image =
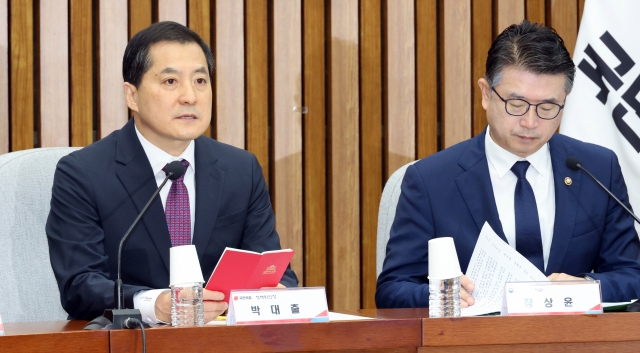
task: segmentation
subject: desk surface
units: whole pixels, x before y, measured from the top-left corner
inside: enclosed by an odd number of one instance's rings
[[[377,320],[331,322],[327,323],[243,326],[208,326],[196,328],[159,327],[147,330],[147,347],[149,352],[171,352],[180,351],[201,352],[222,351],[245,352],[284,352],[329,351],[354,352],[363,351],[379,353],[386,352],[503,352],[526,351],[565,352],[575,351],[588,352],[614,351],[619,352],[636,352],[640,350],[640,332],[637,328],[640,321],[640,313],[615,313],[598,315],[502,317],[480,317],[449,319],[428,319],[428,309],[366,309],[354,314],[372,317]],[[36,352],[53,351],[76,352],[141,352],[141,335],[139,330],[81,331],[85,321],[60,321],[56,322],[22,323],[5,323],[5,336],[0,337],[0,352]]]

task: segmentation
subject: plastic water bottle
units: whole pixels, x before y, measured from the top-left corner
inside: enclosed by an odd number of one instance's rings
[[[440,280],[429,280],[429,318],[455,317],[460,317],[461,313],[460,300],[460,277],[455,277],[455,278]]]
[[[171,286],[171,300],[172,304],[171,311],[172,326],[177,327],[181,327],[204,326],[204,320],[203,289],[202,283],[184,283]]]

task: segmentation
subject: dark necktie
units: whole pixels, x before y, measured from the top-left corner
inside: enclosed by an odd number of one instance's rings
[[[188,245],[191,244],[191,224],[190,207],[188,191],[184,183],[184,174],[172,183],[166,202],[165,210],[165,214],[169,231],[172,246]],[[183,159],[182,162],[186,171],[189,165],[189,162]]]
[[[542,272],[544,273],[544,264],[542,243],[539,219],[535,197],[532,187],[526,178],[526,173],[531,163],[524,161],[520,161],[515,163],[511,169],[518,179],[515,189],[514,201],[516,234],[516,250],[524,256]]]

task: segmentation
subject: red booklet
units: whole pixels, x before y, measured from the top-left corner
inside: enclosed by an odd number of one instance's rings
[[[263,287],[273,287],[277,286],[294,254],[294,250],[288,249],[277,250],[260,253],[226,247],[224,251],[205,287],[208,290],[223,292],[225,296],[224,302],[229,302],[229,295],[231,290],[254,289],[259,289]]]

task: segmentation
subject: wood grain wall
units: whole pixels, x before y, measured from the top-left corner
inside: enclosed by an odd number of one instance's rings
[[[216,60],[214,76],[214,115],[207,135],[253,152],[258,157],[270,189],[282,245],[297,251],[292,265],[305,286],[326,286],[331,309],[374,308],[377,212],[384,181],[399,167],[480,133],[486,125],[476,81],[483,75],[486,54],[493,38],[507,26],[526,18],[556,27],[572,53],[585,0],[36,0],[0,0],[0,153],[38,147],[63,146],[85,146],[121,127],[129,116],[123,99],[121,60],[128,38],[155,21],[171,20],[190,26],[212,47]]]

